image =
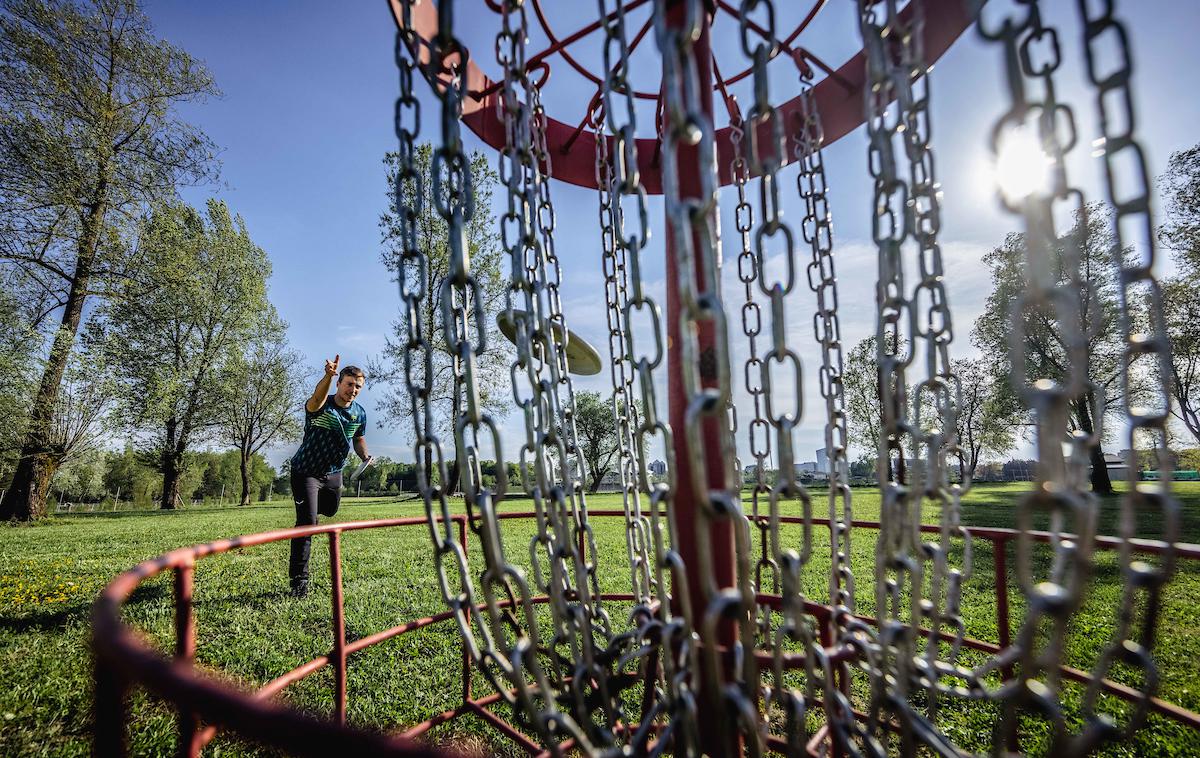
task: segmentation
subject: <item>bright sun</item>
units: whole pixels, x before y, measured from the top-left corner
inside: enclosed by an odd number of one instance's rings
[[[994,168],[996,180],[1004,196],[1009,202],[1018,203],[1033,194],[1047,191],[1049,187],[1049,173],[1050,161],[1032,130],[1022,125],[1006,130],[1000,137]]]

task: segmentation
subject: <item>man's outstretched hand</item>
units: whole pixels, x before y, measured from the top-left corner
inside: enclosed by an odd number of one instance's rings
[[[326,360],[324,368],[325,375],[328,377],[332,377],[338,373],[338,368],[340,360],[340,354],[337,354],[333,360]]]

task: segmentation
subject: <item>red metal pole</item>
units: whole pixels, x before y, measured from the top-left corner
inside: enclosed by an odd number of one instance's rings
[[[194,660],[195,650],[195,624],[193,604],[194,572],[194,564],[189,562],[176,568],[174,572],[175,630],[175,660],[191,665]],[[177,747],[177,754],[186,758],[192,758],[200,753],[197,739],[198,721],[195,715],[185,704],[181,704],[179,716],[179,731]]]
[[[709,554],[718,587],[736,587],[736,573],[733,526],[729,520],[715,520],[704,534],[698,528],[707,521],[697,517],[703,493],[693,490],[692,469],[697,466],[705,468],[707,485],[713,489],[725,488],[721,435],[726,434],[724,414],[706,418],[702,423],[703,460],[693,459],[685,437],[687,402],[683,372],[692,368],[682,366],[681,276],[694,276],[701,291],[716,287],[717,282],[704,282],[700,234],[693,234],[695,271],[679,272],[680,253],[668,218],[666,232],[668,403],[676,466],[678,549],[686,566],[700,567],[702,553]],[[728,719],[716,689],[721,683],[706,681],[701,672],[697,672],[701,693],[698,702],[699,736],[706,751],[714,755],[737,753],[737,746],[725,745],[722,735],[737,732],[723,728]],[[681,140],[675,143],[680,199],[701,198],[703,187],[700,172],[711,163],[700,156],[698,147]],[[706,13],[701,32],[693,47],[698,78],[699,107],[712,120],[712,64],[709,35],[710,18]],[[718,379],[715,363],[715,331],[710,321],[700,321],[698,335],[701,381],[704,387],[716,386]],[[695,624],[700,627],[709,601],[704,578],[694,570],[689,573],[689,596]],[[728,650],[737,642],[737,626],[733,620],[720,621],[714,643]],[[677,2],[667,11],[668,25],[679,27],[685,23],[685,3]],[[716,228],[715,210],[710,223]]]
[[[342,578],[340,554],[340,532],[330,532],[330,563],[331,569],[333,628],[334,637],[331,661],[334,672],[335,698],[335,720],[340,725],[345,723],[346,703],[346,666],[345,631]]]

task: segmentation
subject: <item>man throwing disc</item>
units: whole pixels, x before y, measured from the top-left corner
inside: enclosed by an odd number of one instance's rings
[[[340,354],[325,362],[324,371],[305,407],[304,437],[298,449],[291,459],[291,487],[296,508],[296,527],[318,524],[318,514],[330,517],[337,512],[340,502],[342,483],[342,470],[352,446],[362,461],[370,460],[364,435],[367,422],[365,410],[355,401],[365,382],[364,372],[356,366],[347,366],[339,372]],[[289,569],[292,596],[304,597],[308,590],[311,537],[292,539]],[[338,377],[335,394],[328,394],[334,375]]]

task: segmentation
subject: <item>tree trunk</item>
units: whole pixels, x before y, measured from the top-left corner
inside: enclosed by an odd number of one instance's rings
[[[45,515],[49,483],[61,461],[61,453],[53,449],[48,435],[52,427],[61,383],[76,337],[90,282],[91,270],[98,241],[103,205],[99,201],[91,210],[85,223],[84,233],[77,248],[75,269],[64,307],[61,324],[55,335],[33,404],[28,427],[23,439],[17,469],[0,505],[0,519],[28,521],[35,520]],[[107,183],[101,176],[101,198]]]
[[[250,502],[249,466],[250,458],[250,453],[244,447],[240,451],[241,496],[239,503],[240,506],[248,506]]]
[[[460,476],[459,461],[457,457],[449,468],[448,475],[448,481],[446,482],[444,491],[446,495],[452,495],[458,488]]]
[[[176,508],[177,501],[181,500],[179,489],[179,483],[182,466],[182,457],[172,449],[168,449],[163,452],[162,462],[163,476],[161,510],[172,510]]]
[[[167,510],[175,509],[177,500],[179,496],[179,478],[181,471],[182,455],[177,452],[177,421],[175,417],[170,417],[166,423],[165,436],[160,458],[162,475],[162,484],[160,509]]]
[[[1101,494],[1112,494],[1114,490],[1109,475],[1102,448],[1102,443],[1098,440],[1095,446],[1091,448],[1089,455],[1091,466],[1090,482],[1094,493]],[[1074,404],[1081,431],[1089,435],[1094,434],[1094,427],[1091,411],[1094,406],[1094,393],[1088,392],[1078,399]]]

